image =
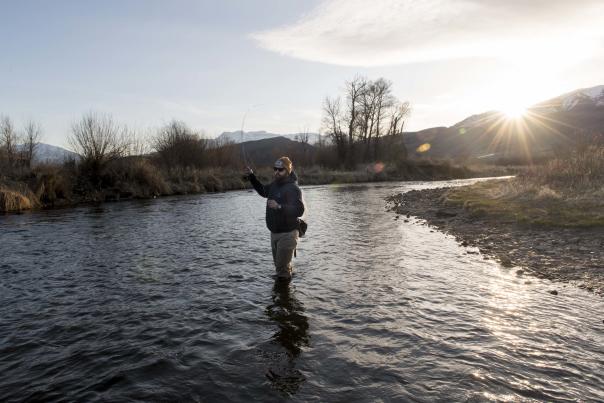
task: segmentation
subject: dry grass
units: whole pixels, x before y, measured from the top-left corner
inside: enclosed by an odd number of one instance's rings
[[[368,170],[344,171],[346,170],[328,170],[317,167],[311,167],[313,168],[300,169],[296,172],[299,176],[299,183],[302,185],[315,185],[326,184],[367,182],[374,180],[379,180],[376,174]],[[269,178],[272,180],[273,173],[272,172],[261,175]]]
[[[601,190],[604,184],[604,146],[597,146],[593,145],[573,152],[565,158],[558,158],[551,161],[539,169],[532,170],[518,178],[522,181],[533,184],[546,185],[567,195],[574,193],[578,193],[582,195]]]
[[[466,187],[452,189],[445,195],[446,203],[463,207],[478,216],[488,216],[525,223],[569,227],[604,226],[604,147],[591,147],[580,152],[576,152],[564,159],[557,159],[516,178],[505,180],[484,182]]]
[[[464,167],[455,165],[447,162],[439,162],[419,160],[410,160],[399,164],[379,163],[367,164],[358,166],[356,170],[329,170],[317,167],[313,167],[299,170],[300,183],[304,185],[313,185],[337,183],[354,183],[409,180],[441,180],[474,177],[480,174]]]
[[[137,156],[115,159],[107,162],[92,175],[90,171],[75,163],[60,165],[42,165],[27,173],[9,177],[14,183],[22,187],[4,187],[14,193],[5,192],[3,199],[3,211],[41,206],[60,206],[73,205],[84,202],[112,201],[135,198],[146,198],[165,195],[216,192],[250,188],[250,183],[243,180],[243,172],[232,168],[205,168],[176,166],[170,167],[157,163],[152,157]],[[359,165],[356,170],[334,170],[318,167],[297,167],[300,185],[316,185],[338,183],[354,183],[405,180],[427,180],[460,178],[473,176],[469,170],[446,162],[424,161],[412,160],[398,164],[380,163]],[[262,167],[256,172],[262,182],[267,183],[273,179],[272,167]]]
[[[47,164],[38,166],[34,172],[35,179],[30,183],[30,187],[41,202],[46,205],[53,205],[62,200],[66,200],[70,199],[72,192],[72,185],[71,180],[73,175],[62,167],[58,165]]]
[[[225,191],[241,189],[245,188],[246,186],[244,181],[242,172],[228,169],[224,170],[220,169],[206,169],[201,171],[200,176],[202,182],[207,192]]]
[[[144,198],[153,196],[166,195],[171,193],[170,187],[164,178],[164,175],[148,160],[143,158],[133,157],[119,160],[110,166],[105,176],[105,180],[115,189],[124,194],[130,194],[135,197],[139,197]]]
[[[244,173],[228,169],[221,169],[205,168],[203,169],[191,167],[174,167],[167,170],[165,175],[173,193],[176,194],[202,193],[209,192],[219,192],[240,189],[244,189],[246,186],[242,178]]]
[[[4,186],[0,186],[0,212],[18,212],[31,209],[39,205],[38,201],[33,193],[27,189],[11,189]]]

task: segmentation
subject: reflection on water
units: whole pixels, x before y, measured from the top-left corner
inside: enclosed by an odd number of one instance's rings
[[[247,191],[133,202],[0,217],[0,401],[283,401],[493,401],[604,401],[604,346],[603,301],[581,290],[519,275],[458,244],[453,238],[415,222],[398,219],[386,209],[384,198],[399,191],[442,185],[437,183],[383,183],[379,184],[316,186],[305,188],[309,230],[299,243],[295,277],[291,283],[275,283],[269,236],[264,223],[264,200]],[[555,296],[547,292],[554,287],[561,291]]]
[[[278,328],[272,339],[287,351],[283,359],[273,364],[267,371],[266,375],[276,389],[287,394],[295,394],[305,379],[304,375],[296,368],[296,359],[301,352],[301,347],[308,346],[309,338],[308,332],[309,326],[308,321],[304,313],[304,308],[301,302],[296,299],[289,282],[276,280],[272,292],[272,303],[266,309],[267,316],[277,324]]]

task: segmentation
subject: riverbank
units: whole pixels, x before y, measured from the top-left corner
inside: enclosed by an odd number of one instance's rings
[[[505,267],[513,268],[518,277],[527,274],[562,282],[569,282],[600,295],[604,295],[604,202],[594,197],[586,198],[577,193],[574,198],[564,197],[551,188],[533,193],[522,187],[522,179],[485,181],[471,186],[458,188],[444,188],[414,191],[389,197],[392,210],[408,219],[415,216],[427,224],[452,235],[464,246],[477,248],[486,256],[497,259]]]
[[[117,162],[109,167],[101,178],[95,180],[95,185],[86,177],[79,174],[77,168],[72,166],[51,166],[45,167],[22,178],[9,180],[0,178],[0,213],[18,212],[40,208],[69,207],[87,203],[113,202],[123,200],[156,198],[163,196],[210,193],[247,189],[252,188],[248,181],[244,181],[242,172],[231,169],[201,169],[177,167],[164,170],[159,169],[145,158]],[[339,183],[357,183],[414,180],[443,180],[507,174],[514,168],[491,166],[476,166],[471,168],[453,165],[445,162],[409,161],[397,166],[378,163],[360,167],[355,170],[330,170],[315,166],[307,168],[302,167],[297,170],[300,185],[319,185]],[[256,171],[260,180],[267,183],[271,181],[273,174],[271,168],[264,168]]]

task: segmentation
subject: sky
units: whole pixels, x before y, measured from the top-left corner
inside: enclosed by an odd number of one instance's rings
[[[346,81],[358,76],[390,79],[395,97],[411,103],[412,113],[405,128],[411,131],[437,126],[450,126],[473,114],[495,109],[513,111],[576,89],[604,84],[604,3],[600,0],[333,0],[119,0],[91,1],[1,0],[2,17],[0,33],[0,115],[10,117],[18,129],[28,120],[38,121],[43,129],[42,142],[67,147],[72,124],[89,112],[105,114],[145,136],[151,136],[161,126],[176,118],[211,138],[225,131],[267,131],[281,134],[320,131],[323,100],[341,94]]]

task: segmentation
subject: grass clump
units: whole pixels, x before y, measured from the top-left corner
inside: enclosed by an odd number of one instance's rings
[[[39,203],[35,195],[30,190],[16,189],[11,189],[4,186],[0,186],[0,212],[6,213],[9,212],[18,212],[36,207]]]

